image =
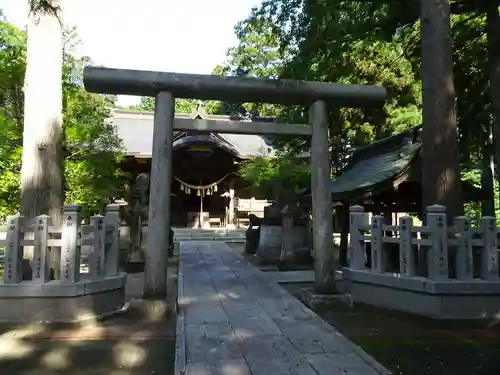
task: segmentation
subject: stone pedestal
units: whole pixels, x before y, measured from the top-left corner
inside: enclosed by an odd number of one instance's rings
[[[0,322],[19,323],[44,322],[59,322],[66,323],[103,316],[117,311],[125,304],[125,290],[126,274],[120,274],[95,280],[85,279],[72,283],[63,284],[56,280],[51,281],[41,284],[30,283],[12,284],[0,284]]]
[[[338,308],[352,309],[354,305],[352,297],[348,294],[344,294],[340,293],[336,294],[316,294],[312,287],[303,289],[300,297],[304,304],[314,311],[324,309],[328,309],[333,307]]]
[[[276,204],[264,208],[264,217],[261,222],[260,227],[260,232],[259,243],[256,254],[257,262],[261,265],[279,264],[281,252],[283,233],[281,211]]]
[[[278,220],[268,221],[267,223],[263,222],[260,228],[260,234],[259,243],[256,254],[258,263],[262,265],[267,264],[278,264],[280,261],[283,233],[282,226],[279,219]]]
[[[282,247],[280,257],[280,262],[284,267],[311,263],[313,259],[310,252],[309,241],[309,231],[307,218],[301,218],[299,212],[293,210],[287,206],[282,212],[282,226],[283,230],[282,239]]]

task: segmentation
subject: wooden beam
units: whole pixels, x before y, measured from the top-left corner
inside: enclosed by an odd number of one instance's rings
[[[256,122],[230,121],[195,119],[190,119],[176,118],[174,121],[174,130],[181,131],[211,132],[237,134],[262,134],[289,135],[298,135],[311,136],[312,132],[312,126],[305,124],[288,124],[278,123]]]
[[[373,103],[382,104],[386,95],[385,87],[370,85],[340,84],[321,82],[271,79],[252,77],[235,77],[148,71],[129,70],[87,66],[84,70],[84,84],[87,91],[97,93],[124,95],[153,96],[162,91],[170,92],[175,98],[181,98],[205,100],[219,100],[227,102],[247,102],[281,104],[303,104],[308,105],[318,100],[338,106],[355,107],[361,107]]]

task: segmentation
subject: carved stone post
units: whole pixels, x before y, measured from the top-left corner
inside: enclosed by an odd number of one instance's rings
[[[94,279],[98,279],[104,276],[105,266],[106,233],[104,218],[102,215],[91,216],[91,224],[93,228],[94,232],[94,238],[92,251],[89,264],[89,269],[90,277]]]
[[[385,219],[384,216],[376,215],[372,217],[371,224],[371,261],[370,268],[372,272],[378,273],[382,273],[386,272],[386,255],[383,242],[384,233],[383,228]]]
[[[119,274],[119,255],[120,249],[119,245],[120,231],[120,216],[119,205],[115,204],[109,204],[106,208],[105,218],[106,236],[106,247],[105,270],[105,276],[115,276]]]
[[[48,245],[49,233],[49,225],[50,217],[46,215],[42,215],[35,218],[34,233],[35,242],[33,254],[33,260],[32,281],[38,283],[44,283],[50,280],[50,261]]]
[[[458,242],[458,247],[455,261],[456,277],[459,280],[471,281],[474,277],[473,269],[473,255],[471,219],[465,216],[455,218],[455,230],[459,233]]]
[[[365,241],[360,238],[361,236],[360,229],[366,224],[368,215],[364,212],[364,207],[356,205],[349,208],[349,221],[350,237],[348,253],[349,263],[349,268],[356,270],[362,270],[366,269],[366,260]]]
[[[61,283],[74,283],[80,281],[80,266],[81,244],[80,219],[81,206],[76,204],[64,205],[62,229],[61,265]]]
[[[294,263],[295,259],[294,252],[294,234],[293,236],[294,225],[293,212],[288,205],[282,210],[282,239],[280,261],[282,263]]]
[[[318,101],[312,104],[309,113],[309,120],[312,126],[311,159],[311,176],[313,231],[314,263],[315,277],[315,292],[319,294],[330,294],[335,292],[334,277],[333,225],[332,218],[332,207],[330,185],[330,163],[328,122],[327,117],[327,106],[325,102]]]
[[[22,250],[20,241],[21,233],[21,217],[17,215],[15,216],[8,216],[7,221],[8,226],[7,233],[7,247],[5,256],[4,271],[4,283],[7,284],[21,283],[23,277],[22,270]]]
[[[429,273],[428,278],[435,281],[444,280],[448,280],[448,240],[447,219],[447,215],[445,211],[445,207],[440,205],[432,205],[427,208],[427,225],[430,231],[431,248],[430,249],[428,259],[428,265]]]
[[[482,217],[479,222],[479,226],[482,233],[483,243],[483,249],[481,255],[481,277],[486,280],[493,281],[499,281],[498,267],[499,268],[498,262],[499,260],[498,249],[498,243],[496,221],[496,217]]]
[[[405,276],[412,277],[416,275],[416,266],[415,262],[416,258],[414,252],[412,229],[413,223],[413,218],[408,216],[404,216],[399,218],[399,227],[400,247],[399,251],[400,265],[400,275]]]
[[[173,132],[175,105],[174,97],[168,92],[161,92],[156,95],[154,121],[152,162],[151,167],[148,230],[146,253],[144,298],[155,299],[165,299],[167,291],[167,265],[169,241],[172,162]]]

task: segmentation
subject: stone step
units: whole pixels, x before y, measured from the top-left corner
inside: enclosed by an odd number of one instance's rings
[[[246,239],[243,237],[223,237],[225,238],[217,237],[211,237],[207,236],[203,237],[175,237],[174,235],[174,241],[178,242],[187,241],[212,241],[233,242],[245,242]]]

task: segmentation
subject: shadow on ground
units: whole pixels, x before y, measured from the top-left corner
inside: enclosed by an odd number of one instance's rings
[[[495,375],[500,374],[500,326],[491,322],[461,322],[439,321],[420,318],[410,315],[364,305],[356,304],[353,309],[339,306],[324,310],[316,311],[319,315],[352,341],[360,346],[395,375]],[[294,296],[299,297],[301,288],[313,286],[311,284],[281,284]]]
[[[168,292],[167,306],[171,307],[161,317],[154,319],[145,315],[141,310],[134,307],[123,313],[106,318],[75,324],[47,324],[13,325],[0,324],[0,374],[23,375],[38,375],[59,374],[84,375],[172,374],[174,370],[175,344],[175,303],[177,296],[177,257],[169,262]],[[144,277],[143,273],[128,274],[126,292],[127,300],[141,297]]]

